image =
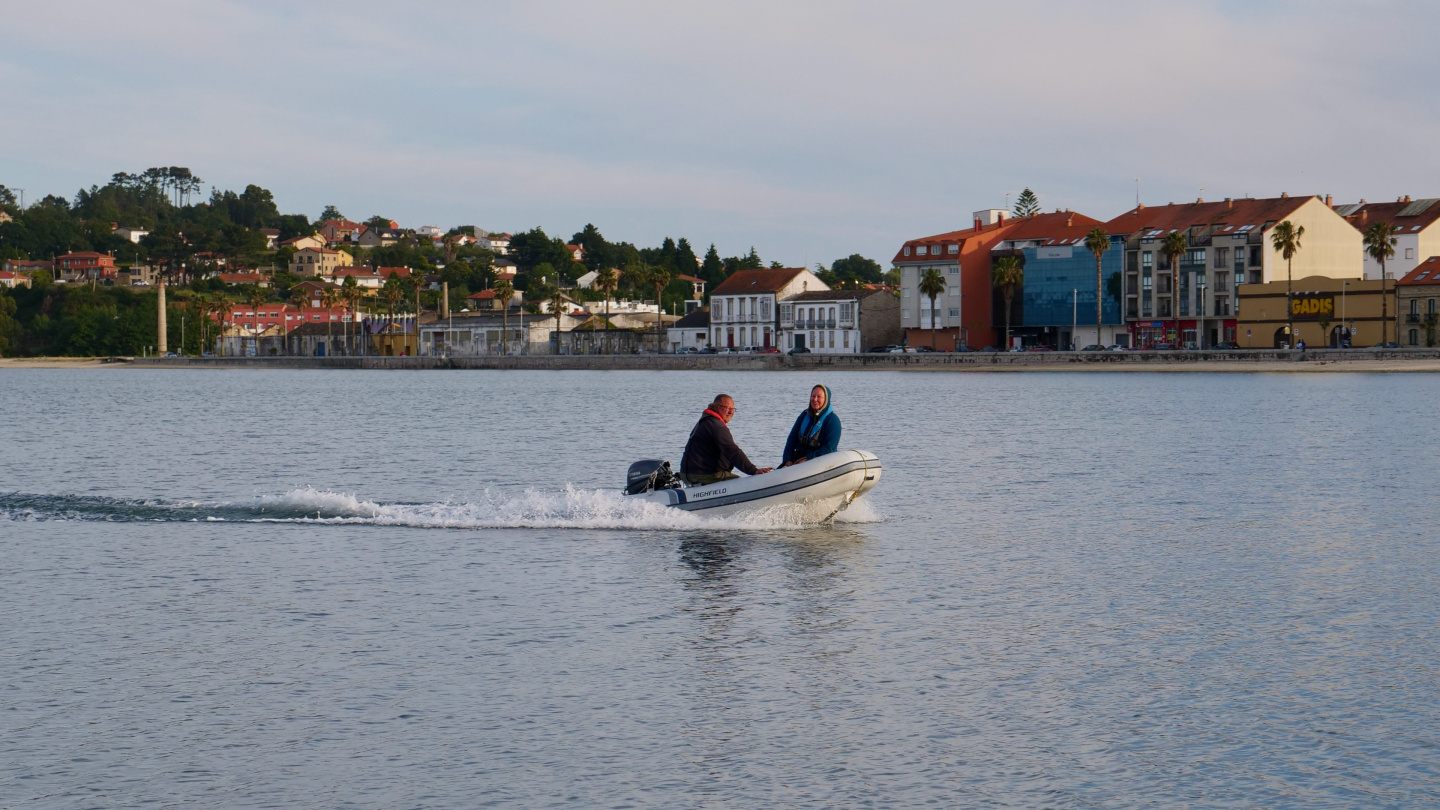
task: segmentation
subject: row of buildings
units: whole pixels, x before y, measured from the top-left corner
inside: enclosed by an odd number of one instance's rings
[[[1435,297],[1418,269],[1440,253],[1440,198],[1337,205],[1331,198],[1282,196],[1266,199],[1244,198],[1149,207],[1142,204],[1106,222],[1066,210],[1013,219],[1003,210],[977,211],[969,228],[906,241],[891,261],[900,273],[901,319],[910,342],[929,345],[933,328],[941,348],[1000,346],[1006,317],[1004,297],[991,284],[994,265],[1001,257],[1015,257],[1024,271],[1009,310],[1013,345],[1061,348],[1092,343],[1140,348],[1177,344],[1202,348],[1228,343],[1260,349],[1304,340],[1310,345],[1372,344],[1383,341],[1428,346],[1421,324]],[[1394,227],[1394,256],[1382,266],[1364,250],[1362,232],[1379,221]],[[1286,221],[1304,228],[1301,248],[1288,264],[1271,245],[1275,226]],[[1101,289],[1097,290],[1095,257],[1084,241],[1094,228],[1103,229],[1110,243],[1100,260]],[[932,268],[949,282],[932,309],[929,296],[920,295],[920,280]],[[1286,279],[1312,303],[1296,302],[1297,335],[1288,334]],[[1173,269],[1160,246],[1171,233],[1183,234],[1187,250]],[[1101,302],[1100,336],[1095,335],[1097,293]]]

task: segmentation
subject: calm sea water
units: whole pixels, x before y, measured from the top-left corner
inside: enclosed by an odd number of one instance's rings
[[[1062,374],[199,371],[0,371],[0,807],[1022,807],[1413,807],[1440,803],[1440,595],[1435,414],[1440,377],[1413,375]],[[834,527],[801,527],[764,519],[713,521],[623,504],[615,492],[631,459],[678,456],[699,409],[718,391],[737,397],[736,437],[758,463],[771,463],[815,380],[832,386],[847,445],[875,451],[887,465],[881,486]]]

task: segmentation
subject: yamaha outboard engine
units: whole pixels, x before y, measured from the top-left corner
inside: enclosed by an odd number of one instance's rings
[[[668,461],[651,459],[634,462],[629,468],[627,475],[626,495],[640,494],[654,490],[679,489],[682,485],[672,472]]]

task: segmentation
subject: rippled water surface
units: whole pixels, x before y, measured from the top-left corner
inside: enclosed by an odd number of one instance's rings
[[[916,807],[1286,807],[1410,807],[1440,804],[1440,677],[1435,423],[1440,378],[1416,375],[789,373],[196,371],[0,370],[0,807]],[[847,445],[875,451],[887,465],[881,486],[832,527],[799,526],[771,517],[718,520],[621,503],[616,492],[631,459],[678,456],[700,407],[720,390],[738,398],[735,436],[758,463],[775,463],[786,431],[817,378],[832,386]]]

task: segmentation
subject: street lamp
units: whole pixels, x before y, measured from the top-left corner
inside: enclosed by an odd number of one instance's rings
[[[1348,286],[1348,280],[1342,283],[1342,327],[1344,331],[1345,342],[1349,343],[1350,333],[1351,331],[1346,319],[1346,293]],[[1339,346],[1342,348],[1345,346]]]
[[[1196,274],[1197,310],[1197,338],[1196,342],[1197,348],[1205,349],[1204,332],[1204,323],[1203,308],[1205,301],[1205,293],[1207,286],[1205,274],[1201,271]]]

